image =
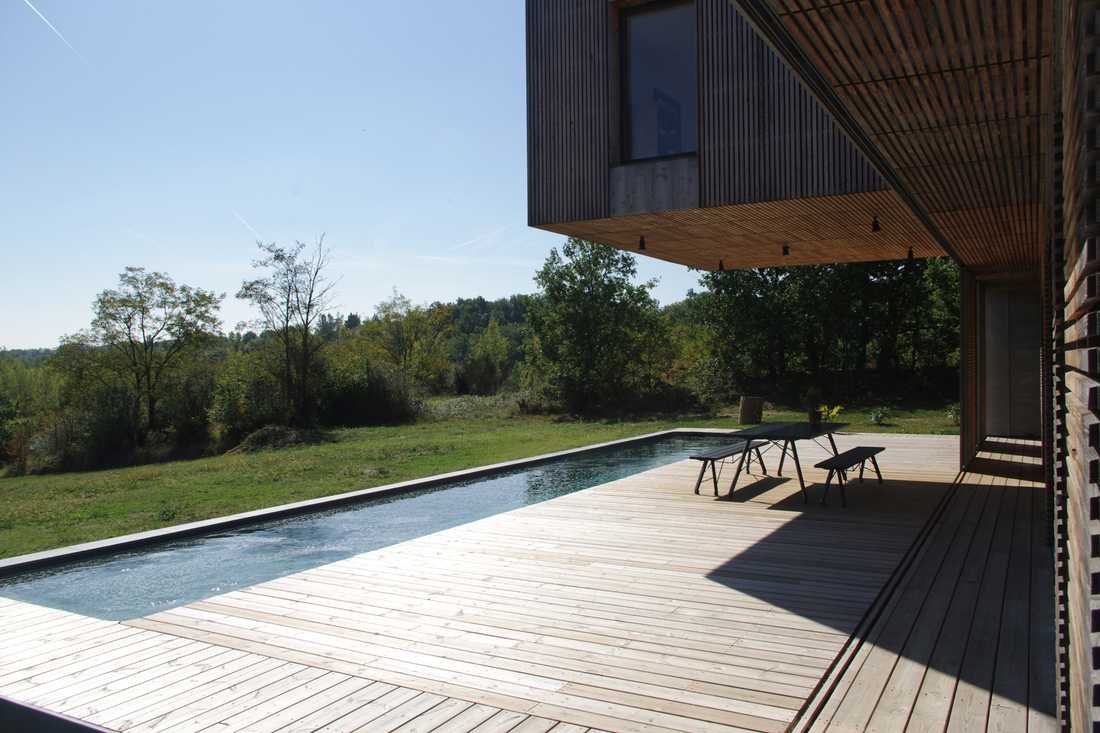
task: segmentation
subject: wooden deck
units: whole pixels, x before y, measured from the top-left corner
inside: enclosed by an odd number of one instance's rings
[[[887,446],[881,462],[888,484],[851,484],[848,509],[803,505],[791,478],[752,477],[730,501],[691,493],[698,465],[684,462],[119,625],[0,598],[0,694],[116,730],[153,731],[556,731],[782,731],[792,727],[898,730],[908,721],[933,728],[934,714],[909,716],[901,699],[947,701],[950,722],[1021,730],[1050,724],[1054,647],[1029,629],[1053,628],[1053,613],[1036,590],[1051,570],[1048,547],[1039,540],[1041,493],[1021,479],[984,479],[953,487],[958,446],[954,437],[839,436],[840,449],[862,443]],[[805,468],[824,455],[823,449],[799,446]],[[822,483],[824,475],[810,467],[806,480]],[[959,581],[938,580],[953,567]],[[962,622],[967,597],[974,612]]]

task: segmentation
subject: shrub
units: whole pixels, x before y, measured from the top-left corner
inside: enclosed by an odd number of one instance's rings
[[[494,395],[480,396],[469,395],[432,399],[425,404],[424,411],[427,416],[434,419],[473,419],[511,417],[520,412],[520,395],[516,393],[503,393]]]
[[[282,426],[266,426],[248,435],[236,446],[229,452],[256,452],[261,450],[276,449],[307,445],[313,445],[336,441],[332,436],[322,430],[293,428]]]
[[[237,444],[247,435],[266,425],[285,422],[288,413],[281,386],[266,366],[263,352],[231,353],[219,371],[213,385],[213,395],[209,416],[217,449],[223,450]]]
[[[871,409],[870,414],[870,420],[872,424],[881,426],[886,424],[892,415],[889,409],[885,407],[876,407]]]
[[[960,425],[961,419],[961,407],[959,403],[954,403],[946,408],[946,415],[951,424],[956,426]]]
[[[337,426],[354,426],[403,423],[414,419],[422,406],[412,395],[406,381],[393,369],[372,364],[367,357],[369,346],[364,339],[349,339],[333,346],[326,358],[320,392],[320,406],[319,413],[322,424]]]

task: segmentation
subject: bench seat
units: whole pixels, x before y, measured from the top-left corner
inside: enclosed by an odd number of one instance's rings
[[[708,466],[710,466],[714,487],[715,496],[719,494],[717,474],[715,466],[719,462],[732,457],[739,457],[741,462],[749,462],[747,467],[751,466],[753,452],[755,452],[757,460],[766,476],[767,472],[759,448],[768,444],[767,440],[750,440],[738,438],[726,446],[708,451],[702,452],[688,456],[692,460],[697,460],[703,463],[694,490],[697,495]],[[739,464],[738,473],[740,473],[741,466]]]
[[[884,451],[885,447],[859,446],[845,451],[817,463],[815,467],[828,470],[828,474],[821,503],[826,506],[829,488],[835,475],[840,490],[842,506],[846,506],[846,496],[844,486],[847,480],[847,471],[859,465],[859,480],[863,482],[866,461],[870,461],[880,484],[884,482],[876,458],[878,454]]]

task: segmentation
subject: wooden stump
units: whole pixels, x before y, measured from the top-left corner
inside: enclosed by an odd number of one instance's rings
[[[738,420],[739,424],[757,424],[762,422],[763,398],[750,396],[742,396],[740,400],[739,415]]]

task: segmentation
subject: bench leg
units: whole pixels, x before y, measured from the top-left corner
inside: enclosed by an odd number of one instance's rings
[[[714,491],[714,495],[718,497],[719,489],[717,475],[715,466],[716,462],[712,460],[710,463],[713,483]]]
[[[762,458],[759,447],[755,449],[758,462],[764,475],[767,476],[768,472],[765,464]]]
[[[694,492],[697,496],[699,494],[699,490],[707,468],[708,463],[705,459],[702,463],[701,469],[694,488]]]
[[[878,483],[883,483],[883,478],[876,460],[875,456],[871,456],[870,459],[874,468],[876,474],[878,478]]]
[[[829,488],[833,478],[834,472],[831,468],[827,475],[827,479],[824,488],[821,504],[823,506],[827,506],[827,499]],[[803,489],[804,503],[808,503],[808,496]]]

